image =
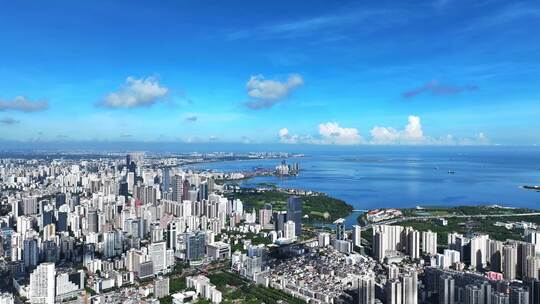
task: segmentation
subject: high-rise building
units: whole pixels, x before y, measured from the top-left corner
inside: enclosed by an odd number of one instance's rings
[[[404,228],[401,226],[381,225],[377,225],[373,227],[373,256],[380,261],[383,261],[389,251],[398,251],[402,250],[403,246],[402,241],[402,237]]]
[[[502,272],[502,268],[503,256],[502,252],[504,243],[500,241],[494,240],[490,240],[489,243],[489,258],[491,270],[497,272]]]
[[[507,294],[498,292],[494,292],[491,296],[491,304],[510,304],[509,297]]]
[[[171,179],[170,174],[170,168],[168,167],[164,167],[162,173],[163,171],[162,189],[162,191],[166,192],[169,191]]]
[[[361,238],[361,226],[357,225],[353,225],[352,228],[352,238],[353,246],[356,247],[362,247]]]
[[[164,298],[165,297],[169,295],[169,277],[158,277],[154,282],[154,296],[158,299]]]
[[[360,277],[358,282],[359,304],[374,304],[375,302],[375,281],[374,276],[372,273]]]
[[[336,229],[336,239],[339,240],[346,240],[345,231],[344,219],[342,218],[335,220],[334,222]]]
[[[135,173],[133,172],[128,172],[126,177],[126,181],[128,185],[128,192],[131,193],[132,193],[135,185]]]
[[[182,176],[178,175],[174,175],[172,178],[172,200],[175,201],[180,202],[184,199],[182,197],[183,189],[183,183]]]
[[[407,232],[407,243],[406,248],[407,253],[411,258],[412,259],[416,259],[420,258],[420,232],[413,229],[408,229]]]
[[[183,182],[182,188],[181,199],[184,200],[188,200],[189,198],[189,192],[191,189],[191,185],[188,179],[185,179]]]
[[[439,277],[438,290],[439,304],[454,304],[455,302],[455,282],[453,277],[449,275],[442,275]]]
[[[516,278],[517,274],[518,263],[517,256],[517,246],[514,244],[507,244],[503,246],[503,275],[506,280],[513,280]]]
[[[206,200],[208,199],[209,191],[208,187],[209,189],[208,183],[207,181],[203,181],[199,186],[199,198],[202,202],[202,200]]]
[[[523,275],[523,279],[539,279],[540,263],[540,258],[539,256],[531,255],[532,256],[527,256],[525,260],[525,270]]]
[[[206,234],[202,231],[197,231],[199,232],[188,234],[186,237],[186,256],[187,260],[196,260],[202,258],[205,254],[205,246]]]
[[[430,230],[428,231],[423,231],[422,234],[422,253],[429,255],[433,255],[432,256],[437,254],[437,233]]]
[[[23,241],[23,263],[26,269],[33,269],[38,265],[39,259],[39,254],[38,239],[36,238],[28,238]]]
[[[479,286],[481,290],[481,294],[482,300],[481,298],[481,303],[486,304],[490,304],[491,300],[492,289],[490,283],[486,281],[483,281]]]
[[[395,280],[388,280],[384,288],[385,295],[386,299],[386,304],[402,304],[402,282],[397,279],[393,279]]]
[[[287,220],[287,213],[284,211],[275,211],[273,214],[274,219],[273,219],[276,231],[283,231],[285,223]]]
[[[88,211],[87,216],[88,232],[92,232],[97,233],[98,231],[98,214],[96,209],[90,208]]]
[[[418,282],[416,270],[412,270],[412,271],[403,275],[401,279],[402,285],[402,304],[418,304]]]
[[[289,220],[284,224],[283,236],[285,239],[294,240],[296,239],[296,225],[294,221]]]
[[[318,235],[318,246],[321,247],[325,247],[329,245],[330,243],[330,234],[326,232],[320,232]]]
[[[167,263],[166,246],[166,242],[164,241],[160,241],[162,242],[158,242],[150,244],[148,248],[148,249],[151,261],[152,260],[155,274],[165,270],[168,266]]]
[[[287,220],[289,221],[293,221],[295,225],[295,234],[298,238],[302,233],[302,202],[301,198],[296,196],[291,196],[293,197],[289,197],[287,207]]]
[[[56,274],[55,269],[55,263],[42,263],[30,274],[29,297],[30,303],[43,304],[55,304],[55,278]]]
[[[527,287],[528,293],[529,291],[529,303],[532,304],[536,303],[540,303],[540,280],[536,279],[527,279],[523,282]]]
[[[259,224],[264,227],[269,225],[272,219],[272,205],[270,204],[265,204],[264,207],[259,210]]]
[[[470,265],[474,268],[479,270],[484,268],[487,264],[487,258],[489,242],[489,236],[485,234],[477,234],[470,239]]]
[[[536,248],[534,244],[520,241],[521,242],[516,242],[517,244],[518,253],[517,258],[518,267],[517,272],[517,277],[521,279],[525,278],[526,277],[527,269],[527,258],[536,256]]]
[[[464,304],[483,304],[483,297],[482,290],[479,286],[470,284],[472,285],[469,285],[465,286],[464,300]]]
[[[527,290],[521,287],[511,287],[510,290],[510,304],[529,304],[529,294]]]

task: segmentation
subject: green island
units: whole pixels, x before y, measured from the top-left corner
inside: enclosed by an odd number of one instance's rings
[[[509,208],[497,206],[458,206],[454,207],[432,207],[400,209],[406,219],[393,222],[390,225],[398,225],[406,227],[411,227],[420,231],[425,231],[430,230],[438,233],[438,245],[445,248],[447,245],[448,234],[454,232],[465,234],[475,232],[489,234],[492,239],[503,241],[510,239],[519,240],[523,239],[525,231],[522,228],[514,227],[510,229],[496,224],[522,222],[529,222],[540,226],[540,215],[534,214],[537,210],[522,208]],[[368,242],[372,242],[368,236],[372,236],[372,229],[367,229],[364,233]],[[365,215],[358,217],[358,222],[364,225],[366,221]],[[441,219],[446,219],[447,225],[442,225]],[[528,213],[534,213],[530,215],[523,215]]]
[[[287,210],[287,199],[291,196],[300,196],[303,202],[302,206],[304,216],[308,216],[304,222],[311,223],[317,222],[324,223],[331,223],[337,219],[346,217],[353,211],[353,207],[341,200],[330,197],[323,193],[318,193],[314,192],[309,194],[304,194],[290,193],[285,190],[276,188],[266,189],[242,188],[230,194],[235,198],[239,199],[243,202],[245,211],[258,210],[264,207],[265,204],[271,204],[274,210]]]

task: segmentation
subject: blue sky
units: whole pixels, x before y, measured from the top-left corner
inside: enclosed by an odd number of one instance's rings
[[[142,1],[0,1],[0,140],[11,142],[120,141],[169,142],[228,142],[358,145],[367,144],[434,144],[438,145],[505,144],[540,145],[540,34],[540,3],[532,1],[300,1]]]

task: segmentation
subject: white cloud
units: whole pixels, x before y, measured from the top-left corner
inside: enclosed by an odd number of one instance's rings
[[[288,137],[289,133],[289,130],[287,128],[283,128],[279,130],[279,134],[280,138],[287,137]]]
[[[473,137],[471,138],[461,138],[455,142],[457,143],[455,144],[464,145],[485,145],[490,144],[490,141],[486,134],[482,132],[480,132]]]
[[[391,127],[385,127],[375,126],[370,130],[371,137],[370,141],[364,140],[356,128],[346,128],[342,127],[336,122],[332,122],[322,123],[318,125],[318,133],[315,135],[301,135],[291,134],[287,128],[283,128],[279,130],[279,134],[280,142],[292,144],[301,143],[305,144],[344,145],[372,144],[377,145],[403,144],[406,145],[485,145],[490,143],[489,138],[482,132],[471,138],[456,138],[450,134],[436,138],[427,136],[424,133],[420,117],[412,115],[410,115],[407,123],[402,130],[397,130]]]
[[[48,102],[44,100],[33,101],[23,96],[18,96],[10,100],[0,100],[0,111],[5,111],[12,110],[10,111],[31,112],[37,112],[46,110],[48,107]]]
[[[279,134],[280,142],[283,143],[287,143],[292,144],[299,143],[300,139],[298,135],[292,135],[290,134],[288,129],[286,128],[282,128],[279,130]]]
[[[118,91],[110,93],[106,96],[102,103],[103,106],[114,108],[132,108],[145,106],[147,107],[153,105],[168,93],[169,89],[160,85],[158,81],[155,77],[150,77],[138,79],[131,76],[126,79],[126,80],[123,86]]]
[[[291,134],[287,128],[283,128],[279,130],[279,134],[280,142],[292,144],[298,143],[311,144],[324,144],[347,145],[361,144],[364,140],[359,134],[357,129],[353,128],[346,128],[340,127],[338,123],[334,122],[329,122],[325,123],[319,124],[318,129],[318,135],[314,136],[306,135],[301,136],[295,134]]]
[[[410,144],[418,144],[425,143],[426,139],[423,133],[420,117],[412,115],[408,116],[408,123],[403,130],[400,131],[390,127],[384,127],[376,126],[372,128],[370,132],[372,137],[372,143],[377,144],[393,144],[397,143]]]
[[[359,144],[363,142],[363,138],[359,134],[358,130],[355,128],[346,128],[340,127],[338,123],[334,122],[326,122],[328,123],[319,124],[318,129],[321,143],[326,144],[350,145]]]
[[[266,80],[263,75],[258,75],[252,76],[246,85],[247,93],[253,100],[246,103],[247,107],[254,109],[270,108],[278,102],[289,95],[294,90],[300,86],[302,86],[304,82],[303,78],[297,74],[291,74],[286,81],[281,82],[276,80]]]

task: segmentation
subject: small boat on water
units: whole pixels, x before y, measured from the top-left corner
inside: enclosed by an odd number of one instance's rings
[[[449,169],[448,174],[455,174],[455,171],[450,170]]]

